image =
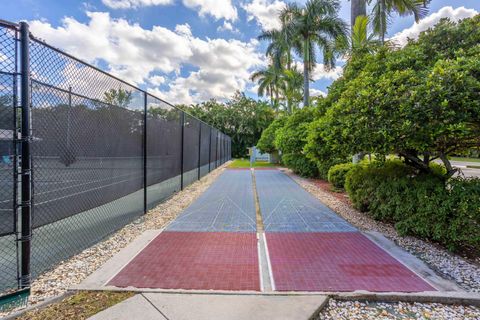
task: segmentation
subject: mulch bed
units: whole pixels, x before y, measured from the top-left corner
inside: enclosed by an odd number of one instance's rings
[[[307,179],[325,192],[327,192],[345,204],[351,206],[352,204],[346,192],[342,191],[336,191],[332,190],[332,185],[327,181],[319,179]]]

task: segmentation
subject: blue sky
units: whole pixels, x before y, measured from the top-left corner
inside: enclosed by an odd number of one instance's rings
[[[85,1],[55,0],[0,0],[0,19],[15,21],[25,20],[30,22],[32,31],[35,35],[60,48],[78,57],[103,68],[173,103],[193,103],[212,98],[224,99],[229,97],[238,89],[256,98],[255,84],[249,82],[249,75],[255,70],[262,67],[266,62],[263,53],[266,44],[257,42],[256,37],[262,30],[277,26],[276,14],[284,4],[283,0],[89,0]],[[411,17],[394,18],[388,34],[402,44],[407,37],[414,37],[421,31],[433,25],[442,17],[459,19],[474,15],[480,10],[480,0],[432,0],[429,16],[416,25]],[[337,68],[327,73],[320,63],[314,74],[315,81],[312,85],[312,94],[319,94],[328,90],[328,85],[342,73],[341,62]],[[340,16],[349,23],[350,1],[341,0]]]

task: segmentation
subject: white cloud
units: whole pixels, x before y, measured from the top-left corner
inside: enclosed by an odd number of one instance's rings
[[[334,80],[338,79],[342,74],[343,72],[343,68],[339,66],[336,66],[332,69],[327,71],[324,67],[324,65],[322,64],[317,64],[312,74],[312,79],[315,81],[323,79],[327,79]]]
[[[238,17],[237,8],[232,4],[231,0],[183,0],[183,4],[187,7],[193,9],[198,10],[201,17],[208,15],[213,17],[218,20],[222,18],[226,20],[235,21]]]
[[[415,23],[410,27],[402,31],[395,34],[391,39],[401,46],[405,46],[409,39],[417,39],[420,33],[432,27],[438,23],[442,18],[449,18],[453,21],[457,21],[466,18],[475,16],[478,12],[473,9],[469,9],[464,7],[454,8],[450,6],[447,6],[442,8],[438,11],[430,15],[419,21],[419,23]]]
[[[285,8],[285,2],[278,0],[254,0],[249,3],[242,4],[243,9],[248,13],[247,21],[255,20],[261,26],[263,30],[280,29],[281,25],[279,19],[279,14],[282,9]]]
[[[324,79],[332,80],[336,80],[337,79],[341,76],[343,72],[343,68],[340,66],[336,66],[330,70],[327,71],[322,63],[317,63],[316,66],[310,76],[313,81],[316,81]],[[303,63],[301,62],[296,61],[295,64],[296,65],[298,70],[303,73]]]
[[[253,41],[247,43],[236,40],[212,39],[206,42],[197,38],[192,41],[192,49],[193,53],[189,61],[192,64],[199,67],[198,71],[191,72],[187,77],[177,77],[173,82],[169,84],[169,91],[165,92],[157,92],[160,97],[168,101],[180,101],[187,104],[200,101],[204,101],[212,98],[225,99],[231,97],[236,90],[244,91],[249,82],[249,78],[252,70],[262,64],[261,56],[255,51],[257,42]]]
[[[166,5],[171,4],[175,1],[173,0],[102,0],[102,3],[107,6],[114,9],[126,9],[142,7],[149,6]]]
[[[153,90],[160,84],[168,87],[169,91],[159,93],[161,97],[172,103],[190,103],[212,98],[228,98],[237,90],[245,90],[251,72],[263,63],[261,54],[256,51],[258,42],[255,38],[247,42],[231,39],[201,39],[193,36],[190,27],[186,24],[176,26],[175,31],[159,26],[154,26],[150,29],[143,29],[139,24],[131,24],[123,19],[113,19],[108,13],[96,12],[88,12],[89,22],[82,23],[72,18],[65,18],[60,27],[54,27],[47,22],[32,21],[30,25],[34,35],[85,60],[94,64],[101,60],[107,63],[109,71],[130,82],[138,84],[147,84]],[[182,68],[187,65],[194,70],[188,74],[181,74]],[[171,79],[170,83],[166,78]]]
[[[188,36],[188,37],[192,36],[192,33],[190,25],[187,23],[180,25],[176,25],[175,30],[178,33],[182,35]]]
[[[316,89],[312,88],[310,88],[309,92],[311,97],[317,96],[321,96],[326,97],[327,95],[327,93],[321,90]]]
[[[240,33],[239,29],[235,28],[232,23],[228,22],[229,21],[224,21],[223,25],[219,26],[217,29],[217,31],[221,32],[224,31],[229,31],[233,33]]]
[[[150,77],[149,76],[148,80],[152,85],[157,86],[161,85],[161,84],[165,83],[166,80],[165,77],[157,75],[155,75]]]

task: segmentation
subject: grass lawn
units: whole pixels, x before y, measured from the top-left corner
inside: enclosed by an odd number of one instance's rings
[[[61,301],[54,303],[41,309],[29,311],[15,319],[26,320],[57,320],[70,319],[81,320],[86,319],[122,301],[135,295],[133,292],[120,292],[98,291],[82,291],[68,297]]]
[[[477,162],[480,163],[480,158],[475,158],[459,157],[451,157],[450,160],[455,161],[473,162]]]
[[[232,163],[229,166],[229,168],[250,168],[250,160],[248,159],[234,159]],[[262,161],[258,161],[254,163],[253,167],[274,167],[278,166],[277,164],[273,164],[268,162]]]

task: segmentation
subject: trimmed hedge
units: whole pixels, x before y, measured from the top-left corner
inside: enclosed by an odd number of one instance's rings
[[[303,156],[296,154],[290,153],[282,155],[282,163],[286,165],[289,168],[295,173],[301,176],[306,177],[314,177],[318,175],[318,171],[316,165],[311,161],[307,158]]]
[[[346,175],[355,165],[352,163],[341,163],[343,164],[338,164],[331,167],[328,172],[328,181],[335,187],[340,189],[344,189]]]
[[[473,179],[453,178],[446,181],[442,176],[435,174],[416,175],[411,169],[399,161],[387,161],[384,166],[377,164],[362,166],[356,166],[348,172],[345,185],[347,191],[355,207],[362,211],[368,211],[373,218],[394,224],[401,235],[414,235],[422,238],[439,242],[451,250],[464,246],[480,249],[480,179]]]

